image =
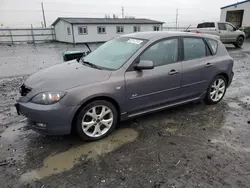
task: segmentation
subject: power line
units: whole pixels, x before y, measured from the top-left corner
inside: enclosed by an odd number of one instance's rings
[[[0,10],[2,12],[41,12],[41,10]]]
[[[122,7],[122,18],[124,18],[124,7]]]
[[[176,31],[178,27],[178,14],[179,16],[178,12],[179,10],[177,8],[176,13]]]
[[[41,4],[42,10],[44,23],[45,29],[46,27],[46,21],[44,12],[43,3],[42,1]]]

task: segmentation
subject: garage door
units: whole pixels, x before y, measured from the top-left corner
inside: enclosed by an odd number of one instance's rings
[[[244,11],[245,10],[239,10],[235,11],[227,11],[226,21],[231,23],[237,27],[240,28],[242,26],[242,22]]]

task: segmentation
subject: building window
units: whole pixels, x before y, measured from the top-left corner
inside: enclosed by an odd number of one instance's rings
[[[116,29],[116,33],[120,34],[123,33],[124,33],[124,27],[122,26],[117,26]]]
[[[71,31],[70,27],[67,27],[67,34],[70,35],[71,35]]]
[[[134,32],[140,32],[140,26],[134,26],[133,29]]]
[[[160,26],[153,26],[153,31],[160,31]]]
[[[84,35],[88,34],[87,27],[85,26],[79,26],[78,29],[78,34],[80,35]]]
[[[104,26],[98,26],[97,29],[98,34],[105,34],[106,32],[106,27]]]

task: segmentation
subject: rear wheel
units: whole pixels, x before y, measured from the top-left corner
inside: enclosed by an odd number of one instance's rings
[[[78,133],[82,139],[87,140],[98,140],[110,134],[115,127],[117,123],[118,118],[118,114],[116,109],[113,104],[107,101],[101,100],[97,100],[99,101],[94,101],[88,104],[82,109],[78,115],[77,120],[76,128]]]
[[[241,48],[244,42],[244,37],[243,36],[239,36],[237,39],[236,43],[234,44],[236,48]]]
[[[207,94],[205,100],[204,100],[206,104],[216,104],[221,101],[224,96],[226,92],[227,87],[227,83],[225,77],[221,75],[219,75],[215,77],[210,84],[207,90]]]

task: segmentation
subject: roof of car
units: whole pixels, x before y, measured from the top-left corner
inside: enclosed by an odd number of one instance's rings
[[[206,37],[216,39],[218,39],[219,38],[213,35],[205,34],[199,34],[190,32],[186,32],[168,31],[152,31],[150,32],[138,32],[130,34],[123,35],[123,37],[130,37],[135,38],[146,39],[148,40],[157,38],[158,39],[169,37],[189,36],[194,37]]]

